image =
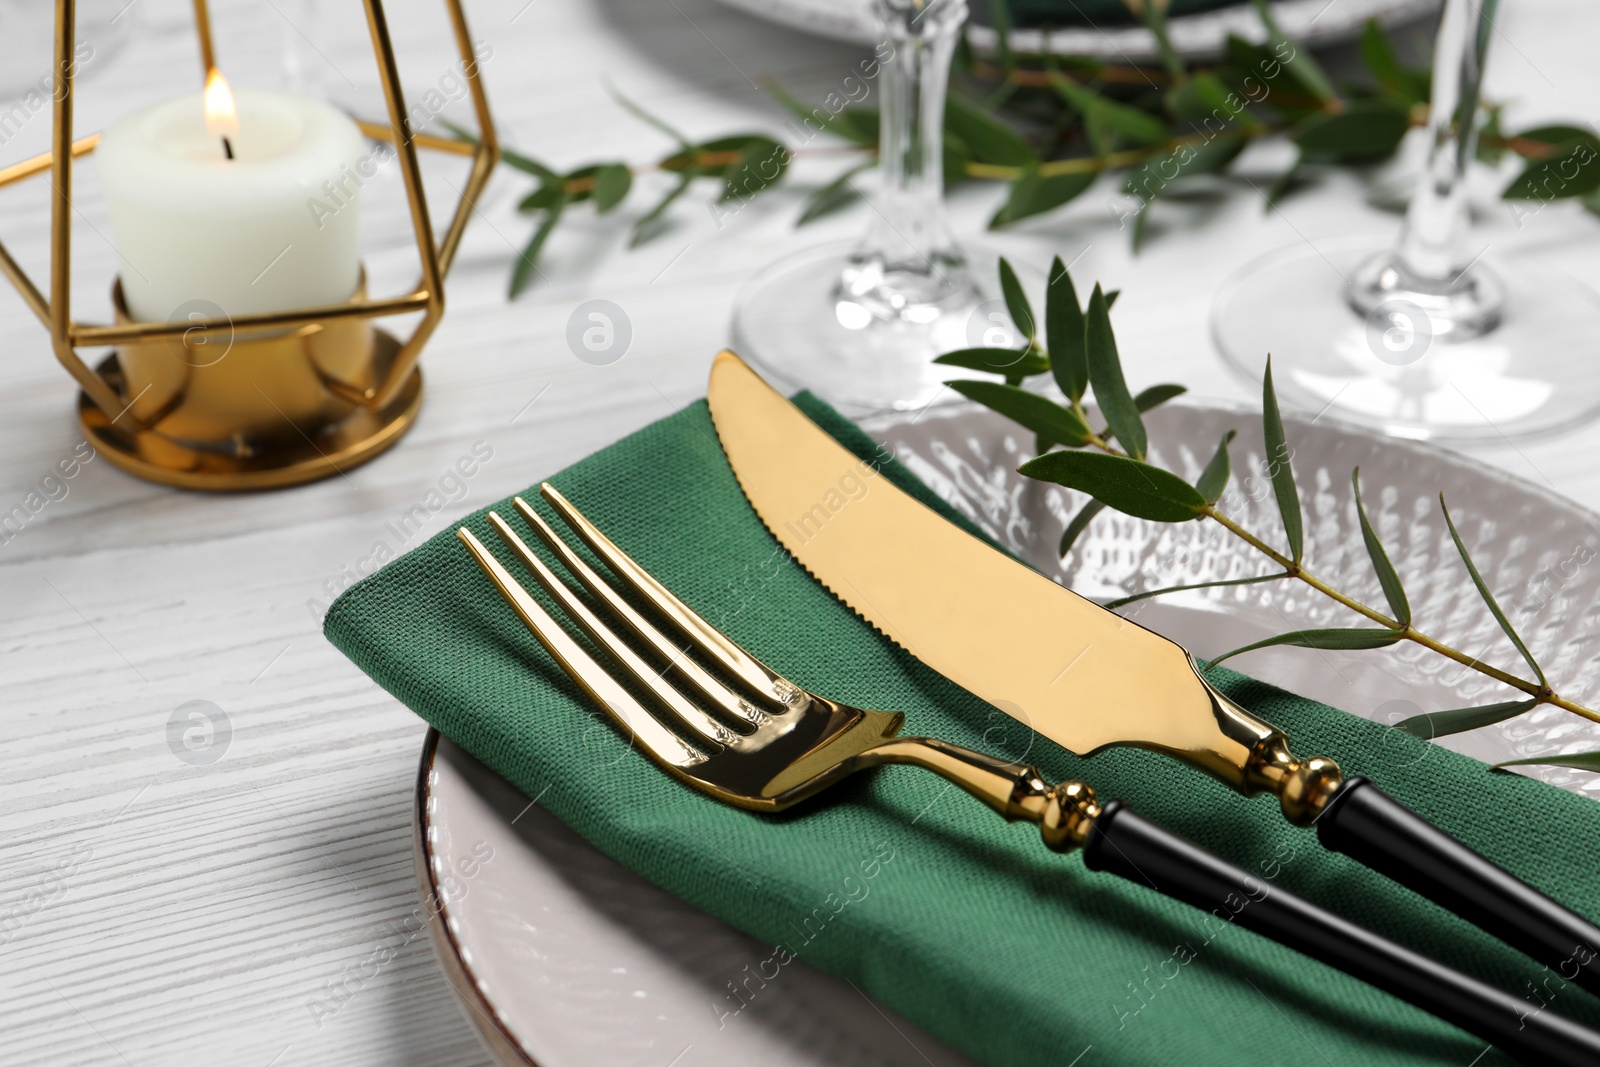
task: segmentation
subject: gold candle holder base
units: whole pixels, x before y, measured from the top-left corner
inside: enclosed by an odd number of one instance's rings
[[[127,343],[97,366],[97,374],[121,396],[132,398],[123,413],[113,420],[86,392],[79,395],[78,416],[87,440],[116,467],[147,480],[192,490],[235,491],[287,487],[343,473],[390,448],[415,421],[422,401],[422,374],[414,368],[387,404],[372,405],[376,383],[385,381],[402,349],[401,343],[363,318],[349,317],[227,335],[199,333]],[[112,290],[118,323],[130,320],[119,285]],[[365,299],[364,282],[351,302]]]

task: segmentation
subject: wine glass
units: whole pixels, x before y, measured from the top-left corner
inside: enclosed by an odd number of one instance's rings
[[[953,239],[943,205],[944,110],[951,59],[967,9],[966,0],[871,0],[888,54],[881,66],[880,169],[882,184],[867,232],[859,242],[818,247],[787,258],[761,272],[739,296],[733,320],[734,348],[769,379],[791,388],[805,388],[851,413],[920,409],[943,398],[960,399],[942,384],[948,370],[931,362],[941,352],[992,343],[1011,346],[1011,323],[980,278],[994,277],[990,255],[977,264]],[[997,329],[1008,336],[995,342]]]
[[[1479,90],[1497,0],[1445,0],[1436,42],[1425,170],[1411,199],[1397,244],[1372,240],[1300,246],[1272,254],[1246,267],[1224,286],[1213,307],[1212,334],[1226,361],[1258,383],[1270,352],[1277,393],[1288,404],[1408,438],[1464,443],[1509,439],[1566,428],[1600,413],[1600,296],[1550,266],[1523,258],[1498,260],[1473,242],[1465,177],[1475,151]]]

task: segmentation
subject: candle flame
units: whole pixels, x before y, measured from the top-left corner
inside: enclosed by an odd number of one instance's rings
[[[237,133],[239,126],[234,99],[226,80],[217,68],[212,67],[207,74],[203,96],[206,125],[209,132],[215,136],[226,137]]]

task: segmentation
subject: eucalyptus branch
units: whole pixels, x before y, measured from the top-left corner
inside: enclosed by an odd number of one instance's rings
[[[1221,654],[1212,665],[1252,649],[1282,645],[1341,650],[1376,649],[1408,641],[1513,689],[1523,698],[1482,706],[1421,714],[1396,725],[1426,738],[1492,725],[1547,704],[1600,724],[1600,712],[1559,693],[1510,622],[1476,566],[1441,495],[1441,512],[1462,562],[1484,604],[1533,673],[1531,679],[1452,646],[1416,626],[1403,584],[1365,510],[1358,470],[1351,473],[1354,501],[1367,554],[1387,602],[1387,610],[1372,606],[1314,572],[1305,562],[1303,520],[1288,447],[1268,364],[1263,383],[1262,425],[1270,480],[1282,522],[1287,552],[1227,514],[1218,504],[1231,477],[1228,447],[1234,435],[1229,430],[1195,483],[1148,461],[1143,413],[1185,391],[1178,385],[1154,386],[1134,395],[1126,384],[1108,312],[1115,297],[1096,285],[1086,303],[1080,300],[1072,278],[1058,256],[1050,270],[1042,330],[1008,263],[1001,261],[1001,290],[1023,341],[1021,349],[977,348],[939,356],[940,364],[1002,375],[1002,382],[958,378],[948,383],[953,389],[1035,432],[1038,456],[1018,468],[1023,475],[1085,492],[1092,499],[1067,526],[1059,547],[1063,557],[1104,508],[1151,521],[1173,523],[1208,519],[1276,567],[1277,571],[1245,577],[1188,582],[1140,592],[1105,603],[1113,609],[1167,593],[1293,580],[1353,613],[1372,626],[1294,630]],[[1066,399],[1062,404],[1024,387],[1028,378],[1049,374]],[[1538,760],[1586,768],[1600,762],[1600,753]],[[1091,396],[1105,423],[1097,431],[1084,398]]]
[[[1019,54],[1011,47],[1005,5],[992,6],[999,42],[994,61],[978,59],[966,45],[945,116],[946,184],[967,180],[1004,182],[1008,196],[989,224],[1000,228],[1060,208],[1086,193],[1102,175],[1122,173],[1125,208],[1117,208],[1136,250],[1144,238],[1152,205],[1183,183],[1226,172],[1248,145],[1266,138],[1284,138],[1299,148],[1299,158],[1269,185],[1268,205],[1292,193],[1307,167],[1368,164],[1392,156],[1407,131],[1428,121],[1429,72],[1403,64],[1376,22],[1367,25],[1361,47],[1371,85],[1336,89],[1307,51],[1286,39],[1260,3],[1265,46],[1230,37],[1220,62],[1191,68],[1166,40],[1162,4],[1133,4],[1161,44],[1159,68],[1118,67],[1095,60]],[[537,183],[518,208],[533,218],[534,232],[513,266],[511,295],[532,284],[541,251],[560,221],[584,202],[607,214],[647,184],[634,179],[655,173],[670,176],[673,183],[633,220],[630,244],[643,243],[667,227],[670,211],[698,181],[717,186],[707,205],[719,223],[753,198],[781,185],[794,158],[842,155],[856,158],[840,175],[810,192],[797,220],[801,225],[848,205],[858,196],[854,175],[876,162],[880,113],[867,103],[874,74],[865,73],[848,96],[836,91],[813,107],[769,83],[768,91],[792,116],[783,139],[759,132],[736,133],[699,142],[612,90],[619,105],[675,142],[672,151],[651,161],[604,161],[562,171],[524,153],[506,149],[502,160]],[[1509,133],[1500,128],[1500,107],[1486,103],[1478,155],[1491,164],[1515,154],[1527,164],[1502,194],[1509,200],[1577,199],[1600,215],[1600,136],[1586,126],[1555,124]]]

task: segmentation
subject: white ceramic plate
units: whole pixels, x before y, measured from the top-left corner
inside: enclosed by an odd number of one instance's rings
[[[418,786],[417,870],[425,898],[437,901],[443,922],[432,924],[437,949],[474,1024],[502,1063],[565,1067],[642,1063],[666,1067],[961,1064],[968,1062],[904,1020],[883,1011],[848,984],[797,964],[781,997],[757,998],[734,1018],[717,1019],[727,982],[764,954],[762,945],[661,891],[610,860],[461,750],[430,733]],[[1329,425],[1290,423],[1289,436],[1304,505],[1308,565],[1381,604],[1355,525],[1349,470],[1361,466],[1364,501],[1407,584],[1419,626],[1497,665],[1514,668],[1518,658],[1470,586],[1438,514],[1437,493],[1442,489],[1479,568],[1553,679],[1592,705],[1600,678],[1600,566],[1600,517],[1461,456]],[[1159,525],[1102,512],[1062,566],[1053,549],[1080,496],[1020,478],[1013,469],[1031,454],[1031,437],[989,413],[962,405],[867,427],[922,479],[1011,549],[1091,597],[1109,598],[1177,582],[1260,573],[1255,558],[1228,535],[1199,524]],[[1398,650],[1339,653],[1294,649],[1261,650],[1236,661],[1248,673],[1371,719],[1388,722],[1422,711],[1507,699],[1502,688],[1414,646]],[[1286,584],[1188,592],[1145,603],[1137,619],[1208,657],[1279,631],[1343,623],[1329,606]],[[1148,414],[1153,460],[1194,477],[1228,427],[1241,430],[1232,450],[1237,498],[1223,501],[1234,518],[1276,540],[1278,527],[1256,417],[1244,410],[1178,402]],[[1600,748],[1600,727],[1545,707],[1502,726],[1443,740],[1487,761]],[[1553,783],[1600,799],[1600,776],[1556,769],[1534,769]],[[1410,760],[1428,759],[1429,745],[1394,731]],[[825,1034],[806,1024],[815,1017],[836,1022]]]
[[[1274,16],[1289,39],[1317,47],[1355,38],[1369,19],[1375,18],[1388,29],[1413,22],[1438,10],[1440,0],[1281,0],[1273,5]],[[870,0],[721,0],[729,6],[770,21],[823,36],[867,45],[882,38],[870,13]],[[1158,58],[1154,36],[1138,25],[1108,26],[1070,26],[1053,30],[1017,29],[1010,35],[1013,49],[1026,53],[1100,57],[1109,60],[1144,61]],[[1230,33],[1258,43],[1266,37],[1259,18],[1252,4],[1241,4],[1171,18],[1168,31],[1175,49],[1190,59],[1203,60],[1220,56]],[[987,24],[969,23],[969,38],[979,51],[993,51],[998,37]]]

